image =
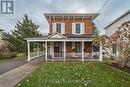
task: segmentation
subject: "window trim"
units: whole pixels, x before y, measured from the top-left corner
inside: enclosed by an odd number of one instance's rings
[[[73,28],[72,32],[73,30],[72,34],[79,35],[84,34],[85,30],[84,32],[85,28],[84,22],[73,22],[72,25],[72,30]],[[76,33],[76,24],[80,24],[80,33]]]
[[[56,32],[57,24],[60,23],[61,25],[61,34],[65,34],[65,22],[53,22],[52,25],[52,33]]]
[[[63,33],[62,32],[62,23],[56,23],[56,27],[55,31],[59,33]],[[58,32],[58,29],[57,31],[58,27],[57,25],[60,24],[60,32]]]

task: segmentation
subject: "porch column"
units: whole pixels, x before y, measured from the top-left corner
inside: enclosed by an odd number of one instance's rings
[[[66,41],[64,41],[64,61],[66,61]]]
[[[43,56],[44,54],[44,42],[43,44]]]
[[[40,53],[39,48],[39,43],[37,43],[37,54],[38,58],[40,54],[39,51]]]
[[[47,60],[47,41],[45,41],[45,60]]]
[[[28,51],[28,61],[32,60],[30,58],[30,43],[31,42],[27,41],[27,45]]]
[[[84,60],[84,41],[82,41],[82,63]]]
[[[102,61],[102,43],[100,41],[100,52],[99,61]]]

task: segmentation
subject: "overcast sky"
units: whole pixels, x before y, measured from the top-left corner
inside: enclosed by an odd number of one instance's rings
[[[40,27],[39,26],[39,31],[43,33],[47,33],[48,31],[48,25],[47,21],[44,16],[43,14],[46,13],[52,13],[50,12],[58,13],[62,12],[62,13],[66,12],[71,13],[94,13],[98,12],[98,11],[102,6],[105,2],[107,0],[15,0],[15,13],[14,17],[7,17],[9,18],[4,17],[0,17],[0,28],[1,28],[8,32],[12,30],[16,24],[18,20],[21,20],[21,16],[22,18],[24,14],[26,14],[32,19],[34,23],[38,24]],[[130,0],[109,0],[109,1],[106,5],[102,10],[100,14],[94,21],[99,30],[103,33],[104,27],[106,26],[129,9],[130,9]]]

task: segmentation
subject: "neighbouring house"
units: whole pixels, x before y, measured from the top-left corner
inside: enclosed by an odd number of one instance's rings
[[[92,42],[94,38],[94,32],[93,21],[99,14],[96,13],[92,14],[88,14],[70,13],[45,13],[44,15],[46,18],[48,22],[49,30],[48,28],[49,32],[48,35],[46,35],[42,37],[30,38],[24,38],[27,40],[28,46],[28,61],[29,61],[34,58],[38,57],[41,55],[44,56],[45,60],[62,61],[72,60],[83,61],[94,60],[98,60],[102,61],[102,57],[99,57],[99,54],[101,54],[97,52],[97,53],[93,51],[93,47]],[[35,42],[44,44],[43,45],[43,52],[38,51],[37,55],[34,57],[32,52],[32,54],[31,55],[30,48],[30,43],[37,43]]]
[[[119,42],[121,42],[116,39],[119,38],[117,35],[118,28],[125,22],[130,21],[130,10],[129,10],[123,14],[119,17],[113,21],[107,26],[105,28],[105,34],[108,38],[112,38],[113,40],[113,42],[114,44],[110,46],[109,47],[110,50],[108,50],[111,55],[115,58],[118,59],[119,55],[119,48],[120,50],[119,46]]]

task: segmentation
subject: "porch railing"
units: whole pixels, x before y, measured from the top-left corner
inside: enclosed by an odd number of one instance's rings
[[[82,53],[65,53],[65,54],[64,56],[64,53],[47,53],[47,60],[50,61],[48,60],[52,61],[50,60],[55,61],[82,61]],[[98,60],[99,58],[100,53],[98,52],[96,53],[84,53],[84,61],[89,61]],[[30,54],[31,60],[36,58],[42,56],[43,59],[45,59],[45,55],[43,51],[41,51],[40,53],[39,51],[39,55],[37,52],[33,52]],[[65,56],[65,58],[63,57]]]
[[[51,59],[56,60],[65,60],[63,59],[68,60],[77,60],[81,61],[82,59],[82,53],[65,53],[65,59],[64,57],[64,53],[49,53],[48,52],[47,57],[50,61]],[[98,60],[99,58],[99,53],[84,53],[84,60]]]

